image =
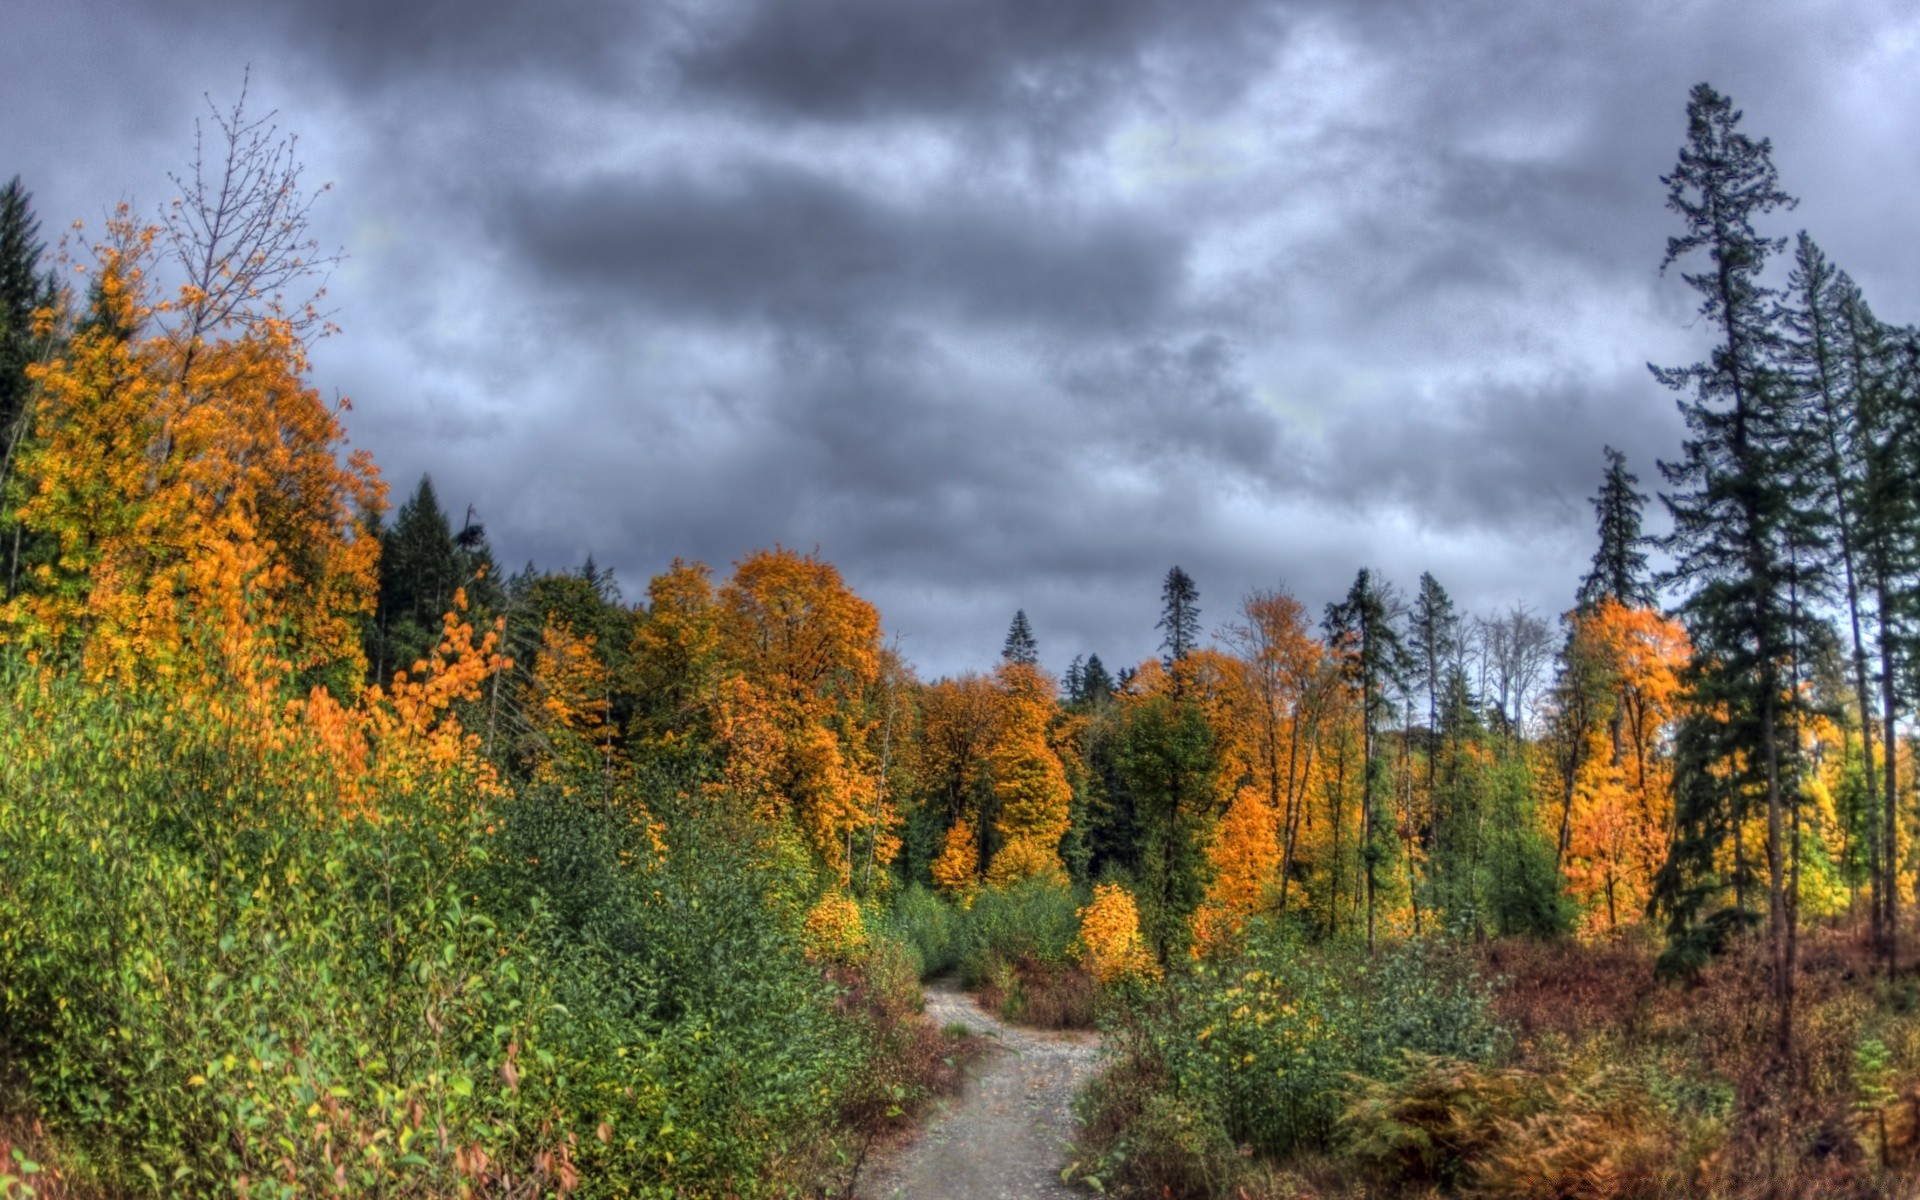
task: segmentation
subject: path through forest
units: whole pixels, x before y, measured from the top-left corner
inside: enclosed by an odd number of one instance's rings
[[[1059,1180],[1075,1130],[1071,1102],[1092,1074],[1099,1039],[1091,1033],[1040,1031],[1011,1026],[982,1010],[952,983],[936,982],[925,987],[926,1018],[942,1029],[958,1021],[994,1042],[976,1065],[962,1094],[938,1109],[922,1133],[879,1164],[857,1190],[865,1200],[1029,1200],[1080,1195]]]

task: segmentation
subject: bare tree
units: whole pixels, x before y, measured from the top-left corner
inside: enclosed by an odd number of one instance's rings
[[[1492,694],[1504,722],[1514,733],[1525,734],[1529,712],[1528,702],[1553,659],[1552,633],[1545,621],[1523,604],[1516,603],[1512,608],[1491,618],[1476,618],[1484,674],[1491,674]]]
[[[168,256],[179,263],[187,289],[184,303],[164,320],[165,331],[182,349],[183,373],[201,339],[220,328],[245,327],[267,318],[283,319],[302,339],[327,332],[326,316],[318,307],[325,295],[325,275],[345,257],[339,250],[323,254],[308,225],[313,205],[332,185],[305,190],[295,135],[283,133],[275,121],[276,111],[254,118],[246,112],[250,69],[231,108],[223,110],[206,97],[213,129],[195,120],[195,154],[188,173],[168,175],[180,193],[162,212],[161,241]]]

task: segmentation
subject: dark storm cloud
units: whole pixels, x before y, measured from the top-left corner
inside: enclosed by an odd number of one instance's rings
[[[813,324],[908,312],[938,311],[945,317],[1124,332],[1161,316],[1181,283],[1184,242],[1177,230],[1121,212],[1078,213],[1055,206],[989,197],[930,196],[909,204],[888,200],[814,171],[765,162],[736,164],[703,178],[680,174],[601,179],[573,188],[527,190],[504,204],[503,236],[524,252],[538,277],[590,286],[613,299],[691,317],[727,321],[751,316]]]
[[[0,176],[25,169],[52,228],[130,193],[150,205],[185,152],[202,90],[225,99],[250,61],[260,96],[303,136],[314,178],[338,182],[322,217],[352,257],[333,282],[346,334],[317,348],[318,384],[355,395],[352,429],[402,492],[430,469],[449,504],[477,503],[507,562],[617,564],[632,596],[677,553],[723,565],[759,545],[819,546],[882,610],[929,673],[991,661],[1013,607],[1029,610],[1050,664],[1092,648],[1116,666],[1151,653],[1159,577],[1176,561],[1199,578],[1210,628],[1248,588],[1290,584],[1315,613],[1366,563],[1406,585],[1430,567],[1468,608],[1560,606],[1585,560],[1602,443],[1621,446],[1650,492],[1680,436],[1672,404],[1641,364],[1697,358],[1700,330],[1684,288],[1654,271],[1671,225],[1657,180],[1682,140],[1686,88],[1710,78],[1744,106],[1803,205],[1777,232],[1806,224],[1896,320],[1920,315],[1920,249],[1903,202],[1920,178],[1908,149],[1920,88],[1913,17],[1890,0],[1511,3],[1501,0],[662,0],[650,4],[187,0],[164,11],[128,0],[31,1],[33,30],[0,53],[19,120],[0,125]]]
[[[1255,0],[980,0],[785,0],[729,6],[677,58],[689,84],[778,113],[830,120],[890,119],[903,114],[968,119],[1012,109],[1045,120],[1092,117],[1117,93],[1151,89],[1165,67],[1182,90],[1218,103],[1243,88],[1282,29],[1280,6]]]

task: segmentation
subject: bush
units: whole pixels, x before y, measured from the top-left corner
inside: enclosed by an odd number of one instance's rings
[[[957,963],[957,928],[960,922],[953,908],[940,896],[917,882],[903,890],[882,924],[886,934],[906,946],[915,956],[919,978],[925,980],[950,972]]]
[[[214,710],[5,676],[0,662],[0,1044],[80,1194],[255,1195],[762,1195],[810,1192],[836,1166],[839,1140],[911,1107],[952,1053],[906,1013],[917,1000],[910,955],[881,938],[855,962],[827,968],[803,956],[800,925],[818,882],[780,846],[687,816],[660,834],[640,796],[536,787],[505,795],[463,760],[345,805],[298,730],[279,740],[240,735]]]
[[[0,1040],[20,1056],[34,1102],[60,1134],[68,1168],[99,1190],[223,1195],[243,1179],[254,1196],[329,1191],[410,1194],[478,1188],[512,1195],[570,1187],[574,1170],[559,1115],[563,1070],[547,1035],[552,1006],[532,949],[547,918],[532,907],[519,925],[502,925],[477,902],[471,886],[498,848],[483,804],[453,803],[468,785],[456,768],[426,787],[387,797],[379,819],[341,815],[332,800],[264,782],[296,775],[303,765],[297,745],[276,750],[277,761],[242,761],[259,750],[208,713],[25,683],[0,699],[0,906]]]
[[[963,985],[972,988],[990,979],[996,967],[1006,968],[1023,961],[1051,966],[1069,963],[1078,933],[1078,903],[1069,885],[1039,875],[1008,886],[984,888],[961,919],[954,951]]]

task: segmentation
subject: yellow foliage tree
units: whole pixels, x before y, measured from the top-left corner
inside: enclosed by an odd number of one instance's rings
[[[365,672],[356,624],[375,601],[378,543],[360,527],[360,513],[378,508],[384,491],[366,455],[339,458],[344,436],[336,415],[305,382],[305,348],[285,321],[262,318],[233,340],[195,345],[192,355],[167,337],[149,333],[156,315],[185,303],[149,304],[144,273],[153,235],[120,219],[98,257],[93,317],[55,360],[33,369],[40,400],[22,471],[34,487],[17,514],[23,526],[53,540],[56,560],[37,567],[28,591],[8,604],[4,621],[24,642],[43,652],[77,648],[88,675],[129,681],[159,679],[206,687],[248,670],[264,632],[294,672],[351,688]]]
[[[944,891],[964,901],[970,898],[979,885],[978,833],[970,818],[963,818],[948,829],[940,853],[931,864],[931,873],[937,885]]]
[[[1206,855],[1214,871],[1205,899],[1193,916],[1194,948],[1196,954],[1227,943],[1245,927],[1246,921],[1265,907],[1277,880],[1282,858],[1277,814],[1260,788],[1242,787],[1214,830]]]
[[[1138,909],[1132,894],[1118,883],[1097,884],[1090,903],[1079,910],[1081,962],[1100,983],[1110,984],[1130,979],[1158,979],[1161,971],[1147,947],[1141,932]]]
[[[881,786],[875,745],[883,659],[877,610],[849,590],[832,564],[779,547],[746,557],[719,594],[719,639],[723,668],[740,681],[729,688],[735,709],[755,712],[774,733],[771,745],[723,745],[729,754],[770,752],[772,761],[755,767],[767,792],[760,805],[776,820],[792,822],[822,862],[843,884],[851,881],[857,843],[883,866],[898,852],[897,817]],[[733,722],[734,733],[749,733],[749,725]]]
[[[1059,843],[1069,829],[1071,789],[1063,766],[1048,740],[1049,725],[1054,707],[1051,683],[1033,665],[1009,662],[998,673],[1005,695],[1001,726],[990,759],[997,810],[995,828],[1001,841],[987,872],[988,882],[1000,886],[1039,875],[1065,881],[1065,870],[1059,855]]]
[[[1575,614],[1567,658],[1591,674],[1596,713],[1575,736],[1584,737],[1570,801],[1565,869],[1572,892],[1584,905],[1590,926],[1610,930],[1639,919],[1665,855],[1672,817],[1672,767],[1667,748],[1671,727],[1680,715],[1680,672],[1691,652],[1684,628],[1653,609],[1627,606],[1608,596],[1591,610]]]

